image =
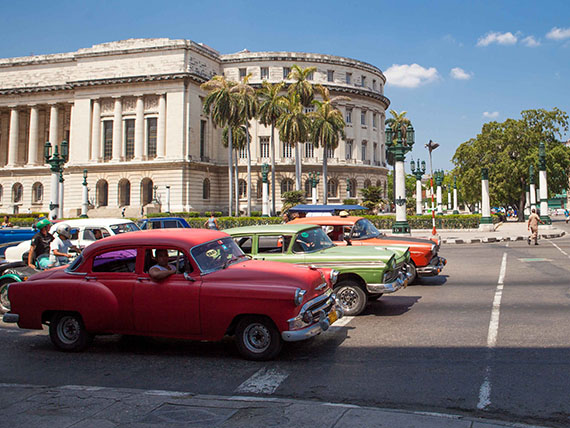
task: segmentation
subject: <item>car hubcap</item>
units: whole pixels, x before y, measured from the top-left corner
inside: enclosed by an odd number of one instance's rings
[[[337,298],[340,300],[342,307],[348,309],[346,310],[350,310],[357,305],[358,300],[358,296],[356,292],[351,288],[342,288],[337,294]]]
[[[78,321],[73,317],[69,316],[61,319],[61,321],[59,322],[57,331],[59,339],[66,344],[71,344],[75,343],[78,339],[80,334],[81,328]]]
[[[10,309],[10,301],[9,303],[7,292],[8,294],[8,285],[4,285],[1,287],[0,294],[0,304],[2,308],[9,311]]]
[[[270,345],[271,339],[271,335],[269,330],[264,325],[260,324],[251,324],[244,330],[244,343],[247,349],[252,352],[257,353],[261,353],[268,349]]]

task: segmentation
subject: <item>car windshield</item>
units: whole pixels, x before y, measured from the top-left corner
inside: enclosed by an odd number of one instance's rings
[[[228,266],[247,257],[231,237],[226,237],[195,246],[191,249],[191,253],[203,274],[226,268]]]
[[[367,219],[359,219],[355,224],[352,229],[351,235],[351,239],[355,239],[355,240],[375,238],[380,236],[381,232]]]
[[[302,231],[296,235],[293,247],[293,251],[297,253],[302,253],[313,252],[323,250],[334,246],[334,244],[322,229],[321,227],[316,227],[314,228]]]
[[[111,225],[110,227],[114,234],[118,234],[140,230],[140,228],[134,223],[121,223],[123,224],[119,224]]]

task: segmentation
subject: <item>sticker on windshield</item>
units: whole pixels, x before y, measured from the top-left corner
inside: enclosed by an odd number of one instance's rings
[[[301,235],[301,236],[305,238],[309,236],[310,235],[306,232],[302,232]]]

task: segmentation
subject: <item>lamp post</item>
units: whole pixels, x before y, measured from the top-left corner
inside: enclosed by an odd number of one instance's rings
[[[61,147],[61,155],[59,152],[59,148],[56,144],[52,151],[52,146],[49,141],[44,144],[44,155],[46,163],[50,165],[51,175],[51,185],[49,211],[49,219],[52,220],[56,219],[60,213],[60,195],[60,176],[63,170],[63,164],[68,160],[68,145],[67,141],[62,141],[60,145]],[[62,181],[61,190],[63,190],[63,179]]]
[[[269,182],[268,184],[269,164],[265,163],[261,165],[262,183],[262,216],[269,216]]]
[[[529,167],[529,185],[530,201],[530,205],[531,213],[534,208],[536,211],[536,189],[535,184],[534,167],[532,163]]]
[[[448,185],[446,186],[447,190],[447,211],[451,211],[451,185]]]
[[[81,216],[79,217],[85,218],[87,217],[87,213],[89,204],[88,197],[88,187],[87,178],[88,170],[84,168],[83,172],[82,195],[82,209]]]
[[[441,170],[435,172],[435,177],[437,189],[436,191],[437,195],[437,214],[439,215],[443,215],[442,200],[442,185],[444,177],[444,172]]]
[[[481,168],[482,191],[481,210],[482,215],[480,224],[479,229],[486,231],[492,231],[494,230],[492,222],[490,207],[489,186],[489,172],[488,168]]]
[[[58,218],[61,219],[63,218],[64,194],[64,183],[63,172],[63,168],[61,168],[59,172],[58,188],[59,194],[59,201],[58,214]]]
[[[313,205],[317,204],[317,186],[319,182],[319,178],[320,174],[319,172],[311,172],[313,171],[309,172],[309,179],[311,184],[312,192],[312,203]]]
[[[439,147],[439,143],[434,142],[431,140],[425,146],[428,150],[429,154],[430,172],[431,199],[432,221],[432,235],[436,235],[435,218],[434,196],[433,181],[433,176],[432,159],[431,155],[432,151]]]
[[[167,199],[166,212],[169,213],[170,213],[170,186],[168,185],[166,185],[166,201]]]
[[[348,177],[346,180],[346,185],[347,199],[350,199],[351,197],[351,189],[350,180]]]
[[[551,225],[552,221],[548,215],[548,197],[547,178],[546,165],[545,150],[545,146],[544,142],[539,142],[539,175],[540,197],[540,218],[542,222],[546,225]]]
[[[405,154],[412,149],[414,142],[414,129],[410,123],[405,130],[404,136],[400,126],[395,132],[390,126],[387,126],[385,131],[386,135],[386,142],[387,150],[394,155],[395,173],[395,191],[396,221],[392,230],[395,234],[410,234],[410,227],[407,221],[406,214],[405,172],[404,168]]]
[[[422,186],[421,181],[422,177],[425,173],[426,169],[426,164],[423,160],[420,167],[420,163],[418,160],[417,168],[413,158],[410,163],[411,169],[412,174],[416,177],[416,215],[422,215]]]
[[[458,207],[458,203],[457,184],[457,178],[458,177],[454,176],[453,195],[454,203],[453,201],[454,206],[453,210],[453,214],[459,214]]]

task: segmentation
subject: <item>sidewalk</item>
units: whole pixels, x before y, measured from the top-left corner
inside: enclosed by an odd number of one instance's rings
[[[437,233],[441,239],[443,244],[460,244],[483,243],[488,243],[504,241],[525,241],[528,237],[530,233],[527,229],[527,222],[505,222],[496,224],[494,231],[480,231],[477,229],[437,229]],[[539,239],[551,239],[561,237],[565,235],[566,232],[554,226],[539,226]],[[419,238],[430,238],[432,234],[432,230],[422,229],[412,230],[411,236]],[[381,230],[382,232],[392,235],[391,230]]]
[[[531,425],[504,422],[458,415],[423,412],[416,412],[308,401],[260,397],[195,395],[181,392],[78,386],[49,387],[45,386],[0,384],[0,405],[2,409],[1,427],[62,427],[84,428],[139,427],[176,427],[189,426],[193,427],[250,428],[274,426],[295,428],[305,426],[317,428],[366,427],[414,428],[472,428],[531,427]]]

